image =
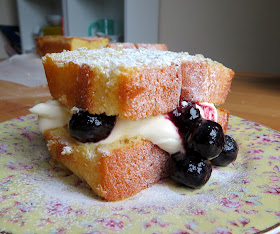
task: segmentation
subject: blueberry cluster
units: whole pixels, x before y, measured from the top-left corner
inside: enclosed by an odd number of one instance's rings
[[[176,181],[192,188],[201,188],[209,179],[212,172],[212,168],[211,164],[217,166],[226,166],[237,158],[238,147],[234,139],[227,135],[224,136],[222,127],[218,123],[202,118],[199,110],[193,102],[181,101],[179,107],[168,114],[169,118],[175,125],[178,129],[181,136],[184,148],[184,151],[172,155],[172,158],[175,168],[174,172],[171,177]],[[71,116],[69,123],[69,131],[71,136],[75,139],[81,142],[97,142],[106,138],[109,136],[116,122],[116,116],[108,116],[104,114],[98,115],[90,113],[86,111],[79,111]]]
[[[178,108],[168,114],[169,118],[177,127],[182,138],[184,148],[184,152],[179,152],[173,155],[172,158],[175,166],[175,170],[171,177],[176,181],[192,188],[201,188],[209,179],[212,172],[212,164],[216,166],[226,166],[237,158],[238,146],[234,139],[227,135],[225,137],[224,135],[222,127],[217,123],[213,121],[207,120],[201,117],[200,112],[196,107],[194,103],[183,101],[181,101]]]

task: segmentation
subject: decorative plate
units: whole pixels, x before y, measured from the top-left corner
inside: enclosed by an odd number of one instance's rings
[[[256,123],[230,115],[230,124],[228,130],[228,134],[234,137],[240,148],[237,161],[224,168],[214,168],[211,178],[203,188],[198,190],[188,189],[168,180],[162,181],[132,197],[118,202],[106,202],[95,197],[85,182],[81,182],[72,172],[59,165],[53,165],[49,163],[50,157],[43,136],[38,130],[36,115],[27,115],[0,124],[0,231],[16,233],[110,233],[118,231],[122,233],[198,233],[253,233],[260,232],[279,226],[280,214],[280,133]]]

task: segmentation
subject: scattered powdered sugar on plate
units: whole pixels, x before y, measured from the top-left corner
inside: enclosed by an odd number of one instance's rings
[[[23,174],[21,178],[21,183],[29,184],[34,186],[34,193],[36,196],[40,196],[46,200],[55,199],[70,206],[74,205],[78,205],[82,207],[95,206],[104,207],[102,206],[129,208],[133,207],[138,208],[145,206],[152,206],[176,208],[189,203],[196,204],[200,202],[199,206],[204,206],[208,204],[216,204],[217,200],[230,191],[233,192],[238,189],[233,186],[242,180],[240,179],[248,178],[248,173],[239,171],[227,171],[214,169],[211,178],[202,191],[189,189],[169,180],[164,180],[142,191],[138,194],[132,197],[116,202],[106,202],[97,197],[86,183],[81,181],[78,177],[61,165],[56,166],[53,167],[46,170],[38,170],[28,174]],[[220,190],[213,190],[212,185],[219,186]]]
[[[200,55],[194,56],[189,55],[187,52],[177,52],[154,50],[150,50],[142,48],[138,49],[118,49],[106,48],[89,50],[86,48],[79,48],[78,50],[72,51],[64,51],[61,53],[56,53],[48,54],[42,58],[43,63],[49,58],[53,60],[58,67],[62,66],[71,62],[78,65],[87,64],[93,67],[99,67],[104,73],[108,73],[108,75],[110,71],[118,71],[119,67],[132,68],[130,67],[140,68],[151,67],[170,66],[171,64],[175,64],[179,65],[183,61],[199,61],[204,59],[204,57]]]

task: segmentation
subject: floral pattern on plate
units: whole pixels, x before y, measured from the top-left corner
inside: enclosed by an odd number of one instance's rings
[[[211,178],[205,186],[198,190],[188,189],[169,180],[162,181],[131,198],[116,202],[105,202],[94,195],[86,183],[81,181],[70,171],[61,165],[50,163],[50,156],[43,135],[38,131],[36,115],[27,115],[0,124],[0,231],[16,233],[69,233],[113,233],[118,232],[133,233],[137,232],[156,233],[255,233],[280,224],[280,133],[259,124],[230,115],[230,124],[227,132],[238,142],[240,150],[237,161],[224,168],[214,167]]]

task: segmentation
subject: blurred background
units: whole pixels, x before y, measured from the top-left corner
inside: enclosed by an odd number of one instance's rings
[[[271,73],[280,74],[280,68],[280,0],[237,0],[233,1],[215,0],[93,0],[0,0],[0,59],[7,58],[14,54],[35,52],[35,46],[34,37],[53,34],[63,34],[67,36],[89,36],[91,30],[90,25],[101,19],[113,19],[115,24],[115,32],[118,41],[138,43],[166,43],[170,51],[186,51],[193,55],[199,53],[210,58],[216,60],[233,69],[239,71]]]

